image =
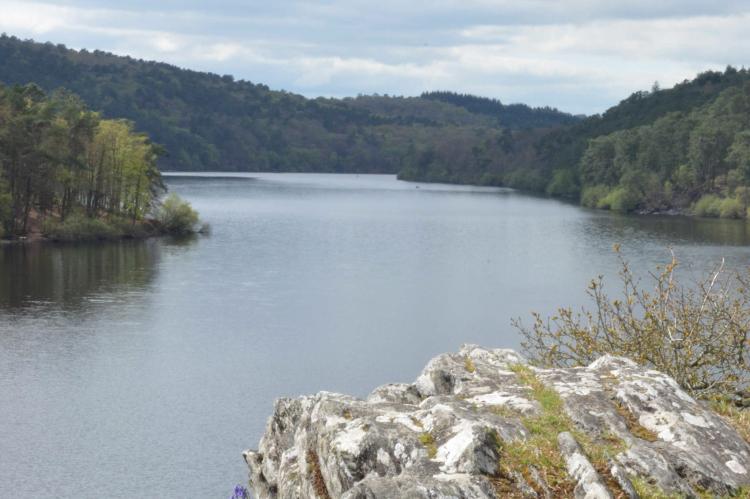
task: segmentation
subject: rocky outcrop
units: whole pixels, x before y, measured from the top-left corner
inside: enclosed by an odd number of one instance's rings
[[[598,498],[647,496],[657,492],[687,497],[732,495],[750,484],[750,447],[724,419],[680,389],[673,379],[657,371],[645,369],[624,358],[606,356],[581,369],[534,369],[516,352],[465,345],[457,354],[443,354],[430,361],[415,383],[386,385],[376,389],[366,400],[330,393],[277,401],[258,450],[243,453],[250,470],[250,484],[257,498],[434,498],[557,497]]]

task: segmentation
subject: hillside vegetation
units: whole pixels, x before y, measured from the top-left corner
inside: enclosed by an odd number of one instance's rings
[[[700,215],[745,218],[747,214],[750,180],[750,72],[729,67],[725,72],[705,72],[668,90],[654,89],[635,93],[601,115],[592,116],[570,125],[546,131],[540,129],[505,131],[505,141],[499,143],[485,142],[472,149],[474,160],[458,164],[447,161],[433,150],[426,149],[400,173],[403,179],[506,185],[580,200],[584,205],[620,211],[658,212],[669,211],[689,212]]]
[[[157,161],[160,169],[203,170],[396,173],[405,180],[508,186],[581,201],[586,206],[622,211],[695,213],[699,215],[746,218],[750,197],[750,72],[729,67],[723,72],[707,71],[670,89],[660,89],[656,83],[650,91],[638,91],[600,115],[581,118],[549,108],[537,108],[452,92],[426,92],[417,98],[376,95],[342,99],[312,99],[225,76],[186,70],[167,64],[138,60],[98,51],[75,51],[59,45],[37,43],[0,35],[0,79],[9,85],[34,82],[47,92],[62,87],[77,93],[91,108],[100,109],[104,117],[121,117],[133,121],[136,130],[145,132],[167,152]]]
[[[373,96],[351,99],[311,99],[285,92],[271,90],[265,85],[235,80],[231,77],[186,70],[167,64],[138,60],[98,51],[71,50],[62,45],[42,44],[2,35],[0,39],[0,79],[7,84],[35,83],[48,92],[63,87],[75,92],[92,108],[101,110],[104,116],[128,118],[167,150],[167,154],[158,161],[161,169],[263,171],[397,172],[412,149],[438,145],[448,136],[473,137],[475,129],[491,137],[499,136],[499,127],[516,128],[537,122],[552,126],[576,120],[571,116],[552,109],[534,109],[524,106],[521,121],[512,113],[480,113],[440,99]]]

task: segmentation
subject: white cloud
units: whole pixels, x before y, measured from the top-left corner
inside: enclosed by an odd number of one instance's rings
[[[39,35],[55,31],[75,22],[77,9],[44,4],[34,4],[19,2],[1,2],[2,15],[0,17],[0,29],[9,32],[23,31]]]
[[[179,50],[182,46],[178,38],[174,36],[169,34],[159,35],[153,37],[152,42],[153,46],[160,52],[175,52]]]
[[[721,68],[727,64],[742,65],[750,50],[750,7],[743,1],[653,0],[608,1],[506,0],[379,0],[330,0],[322,4],[290,0],[265,3],[233,0],[161,2],[156,6],[144,0],[116,1],[68,0],[63,3],[0,0],[0,30],[19,36],[164,61],[191,68],[229,74],[308,95],[342,96],[366,93],[415,94],[428,89],[450,89],[539,105],[551,105],[575,112],[600,111],[638,89],[648,88],[655,79],[668,86],[709,68]]]

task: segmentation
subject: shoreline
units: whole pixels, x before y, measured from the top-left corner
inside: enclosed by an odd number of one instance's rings
[[[150,233],[145,235],[136,235],[124,234],[119,236],[102,238],[100,237],[84,237],[72,239],[61,239],[53,238],[43,235],[27,236],[10,239],[4,238],[0,238],[0,246],[16,246],[38,244],[61,244],[103,242],[115,242],[129,240],[144,240],[158,237],[175,236],[174,234],[162,233]],[[193,234],[187,234],[188,236]]]

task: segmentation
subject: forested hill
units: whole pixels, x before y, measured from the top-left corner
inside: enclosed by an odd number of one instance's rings
[[[467,110],[472,113],[488,116],[496,120],[499,125],[510,128],[529,128],[552,127],[562,124],[571,124],[579,121],[580,117],[569,115],[561,115],[557,109],[549,107],[533,108],[525,104],[503,104],[500,100],[446,91],[423,92],[420,97],[426,100],[445,102]]]
[[[4,35],[0,38],[0,82],[13,85],[33,82],[48,92],[63,87],[76,93],[92,108],[101,110],[105,116],[131,119],[138,130],[146,132],[168,152],[159,162],[162,169],[204,170],[398,172],[415,156],[415,151],[437,148],[446,137],[454,137],[463,141],[507,140],[507,130],[535,126],[552,127],[578,120],[572,116],[549,108],[535,109],[520,105],[505,106],[494,100],[494,106],[474,107],[435,96],[411,97],[366,96],[352,99],[311,99],[225,76],[182,69],[171,65],[118,56],[100,51],[72,50],[62,45],[24,41]]]
[[[671,112],[688,112],[715,99],[721,92],[731,87],[737,87],[750,80],[750,74],[745,70],[737,70],[730,67],[725,72],[709,71],[700,74],[692,80],[685,80],[669,89],[660,89],[656,83],[650,91],[637,91],[600,115],[593,115],[569,128],[557,131],[546,138],[542,145],[546,161],[555,168],[568,168],[580,159],[589,139],[617,131],[652,123],[659,118]]]
[[[503,143],[486,142],[473,156],[472,160],[459,163],[448,161],[435,149],[422,149],[400,174],[402,179],[507,185],[579,200],[585,205],[622,211],[656,212],[675,211],[746,219],[750,205],[750,72],[729,67],[723,72],[707,71],[670,89],[660,89],[657,84],[649,91],[638,91],[604,113],[545,133],[538,130],[512,132]],[[441,148],[451,150],[450,145],[442,144]]]

